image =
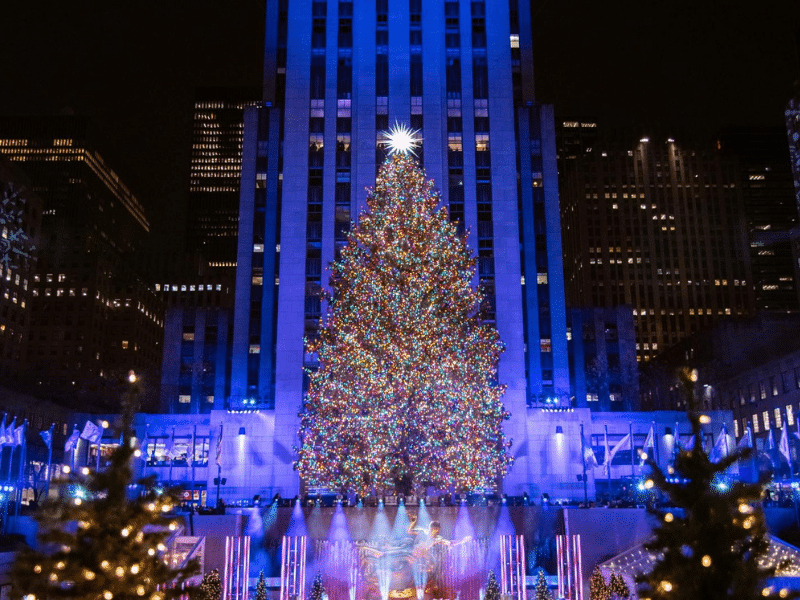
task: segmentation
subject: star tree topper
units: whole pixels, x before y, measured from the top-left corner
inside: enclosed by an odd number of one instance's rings
[[[411,154],[416,156],[415,150],[421,145],[422,141],[420,130],[411,128],[407,125],[396,122],[395,125],[386,131],[381,132],[381,138],[379,144],[389,149],[389,155],[396,154]]]

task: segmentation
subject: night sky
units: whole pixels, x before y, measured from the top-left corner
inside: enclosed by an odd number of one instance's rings
[[[262,0],[215,1],[139,0],[132,2],[67,2],[10,0],[4,3],[0,25],[0,114],[48,114],[68,109],[91,116],[103,139],[103,154],[146,206],[157,240],[176,240],[184,217],[194,88],[205,86],[260,86],[264,9]],[[649,0],[538,0],[534,1],[537,94],[540,100],[556,104],[557,114],[591,116],[601,124],[713,129],[726,125],[781,125],[784,107],[800,74],[794,36],[800,25],[800,1],[778,0],[762,3],[710,0],[656,2]]]

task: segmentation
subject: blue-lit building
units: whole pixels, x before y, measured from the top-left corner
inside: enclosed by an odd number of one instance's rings
[[[507,348],[500,365],[500,380],[508,386],[504,401],[512,415],[507,434],[514,440],[517,463],[505,482],[510,491],[521,490],[533,477],[525,453],[527,406],[542,395],[570,399],[554,130],[552,107],[536,103],[533,84],[531,8],[528,2],[495,3],[483,0],[424,3],[420,0],[267,0],[263,104],[245,110],[235,311],[234,315],[229,410],[264,409],[274,416],[273,444],[265,460],[273,461],[272,484],[286,494],[298,490],[299,481],[291,465],[304,389],[303,367],[314,367],[304,349],[303,338],[315,336],[323,307],[318,292],[327,285],[327,269],[345,243],[350,223],[358,217],[385,153],[376,145],[381,132],[398,121],[421,131],[424,142],[419,159],[439,189],[452,217],[472,232],[468,240],[478,258],[478,277],[488,293],[496,325]]]

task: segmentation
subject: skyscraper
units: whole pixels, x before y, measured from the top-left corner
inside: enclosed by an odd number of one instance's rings
[[[545,397],[570,400],[554,129],[552,108],[536,102],[533,87],[531,3],[452,0],[429,4],[418,0],[267,0],[263,104],[245,109],[236,294],[233,333],[230,410],[264,408],[273,421],[274,442],[266,459],[274,462],[272,485],[286,494],[299,486],[291,465],[304,389],[303,367],[314,368],[312,357],[304,354],[304,337],[314,337],[324,308],[319,293],[327,284],[326,266],[334,260],[345,243],[351,221],[356,220],[385,153],[377,144],[382,131],[397,122],[420,130],[424,141],[419,160],[440,190],[451,217],[470,231],[469,242],[478,258],[477,277],[488,297],[488,318],[494,320],[506,349],[500,364],[499,380],[508,386],[504,401],[512,415],[507,428],[517,461],[505,484],[508,490],[522,489],[531,478],[526,453],[527,407]]]
[[[749,314],[754,306],[742,197],[735,164],[707,145],[701,150],[667,137],[631,138],[620,131],[620,140],[603,140],[578,157],[565,163],[561,203],[565,252],[565,274],[568,304],[573,307],[611,307],[631,305],[636,329],[636,360],[647,360],[693,332],[709,325],[720,316]]]
[[[201,88],[196,91],[194,105],[189,193],[187,215],[187,252],[200,254],[206,267],[224,270],[232,275],[235,266],[237,247],[239,189],[241,165],[244,107],[256,101],[260,95],[258,89],[242,88]]]
[[[66,403],[86,409],[93,405],[100,409],[118,406],[119,386],[131,368],[154,383],[158,381],[163,331],[163,308],[158,298],[137,273],[134,252],[144,243],[149,227],[142,205],[93,145],[88,118],[75,116],[29,117],[0,118],[0,152],[28,175],[32,189],[43,201],[37,268],[30,283],[31,300],[28,354],[28,373],[38,392],[61,398]]]

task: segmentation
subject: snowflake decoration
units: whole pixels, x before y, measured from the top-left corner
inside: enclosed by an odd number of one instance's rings
[[[397,123],[388,130],[381,133],[380,145],[388,148],[390,154],[411,154],[416,156],[415,149],[421,145],[422,141],[420,134],[420,130],[411,129],[408,125]]]
[[[0,265],[5,270],[17,268],[24,259],[30,258],[30,251],[35,250],[35,246],[30,245],[31,238],[25,231],[23,222],[24,208],[26,201],[22,195],[24,188],[15,189],[10,182],[3,191],[3,195],[0,201]]]

